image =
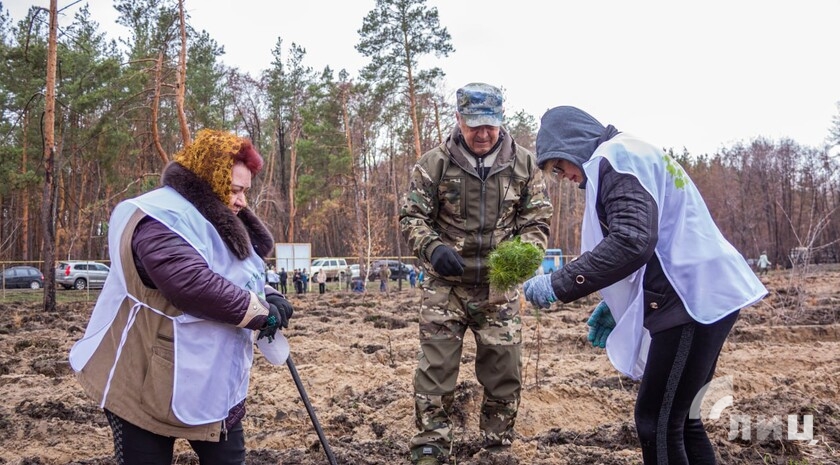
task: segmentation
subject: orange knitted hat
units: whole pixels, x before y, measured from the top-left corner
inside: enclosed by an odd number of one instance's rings
[[[197,133],[194,141],[189,145],[174,155],[173,159],[200,178],[209,183],[213,191],[223,202],[227,203],[229,199],[231,190],[232,167],[234,163],[234,156],[242,149],[243,139],[231,132],[208,129],[202,129]]]

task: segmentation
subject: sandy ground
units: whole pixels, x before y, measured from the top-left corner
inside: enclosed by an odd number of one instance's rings
[[[723,350],[716,375],[702,411],[722,464],[840,464],[840,267],[821,267],[804,276],[794,276],[788,271],[775,271],[763,279],[771,294],[758,305],[743,312]],[[420,291],[405,288],[385,296],[376,289],[361,296],[332,289],[325,295],[291,296],[297,312],[287,333],[296,367],[338,464],[409,464],[407,443],[413,432],[412,378],[417,352],[417,315]],[[585,321],[595,300],[556,306],[544,312],[525,311],[523,363],[526,382],[513,446],[508,452],[488,454],[479,450],[477,422],[481,391],[473,373],[474,341],[468,336],[452,415],[457,427],[450,464],[641,464],[633,417],[633,406],[638,384],[614,371],[602,350],[589,347],[585,340]],[[68,349],[83,333],[92,304],[88,303],[61,304],[57,314],[43,314],[38,305],[16,303],[8,299],[0,302],[0,464],[113,464],[111,432],[100,409],[82,393],[67,363]],[[249,464],[329,464],[287,366],[273,366],[256,353],[245,424]],[[186,443],[178,440],[176,464],[198,464]],[[789,414],[797,421],[792,436],[787,429]],[[751,431],[731,427],[746,419]],[[811,414],[813,429],[809,435],[805,416]]]

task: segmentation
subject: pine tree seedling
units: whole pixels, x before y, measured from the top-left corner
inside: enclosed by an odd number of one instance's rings
[[[488,256],[490,286],[496,290],[504,292],[509,290],[533,276],[543,259],[544,253],[539,247],[529,243],[523,243],[520,236],[516,236],[514,239],[501,242]]]

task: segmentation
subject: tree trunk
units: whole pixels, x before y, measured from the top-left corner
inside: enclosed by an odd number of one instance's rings
[[[289,204],[288,208],[289,212],[288,233],[287,240],[293,244],[295,241],[295,227],[296,213],[295,197],[297,170],[296,162],[297,158],[296,142],[299,131],[297,127],[297,122],[293,122],[292,135],[290,139],[290,169],[288,198]]]
[[[408,70],[408,87],[410,103],[410,115],[412,122],[414,139],[415,153],[415,159],[419,159],[422,153],[420,138],[419,124],[417,114],[417,106],[414,80],[411,67],[409,65]]]
[[[286,165],[285,161],[286,157],[285,132],[282,121],[278,117],[277,126],[277,154],[278,174],[279,178],[278,182],[280,197],[279,201],[281,206],[287,205],[288,199],[288,177],[286,173]],[[288,238],[288,221],[287,224],[280,229],[284,231],[283,238]]]
[[[27,184],[23,190],[22,201],[22,207],[23,209],[21,217],[22,221],[22,257],[25,259],[31,259],[30,254],[29,209],[29,187]],[[27,142],[28,138],[25,136],[27,132],[30,113],[26,112],[23,117],[22,157],[21,166],[21,173],[25,175],[27,167]]]
[[[45,172],[44,179],[42,219],[43,235],[44,264],[42,270],[45,279],[44,286],[44,311],[51,312],[56,312],[55,277],[52,269],[54,265],[54,226],[52,214],[53,209],[55,137],[55,88],[57,52],[57,0],[50,0],[49,21],[49,31],[45,98],[44,133],[44,166]]]
[[[395,242],[398,262],[402,263],[402,252],[401,248],[402,242],[400,231],[400,221],[399,217],[400,203],[400,198],[397,186],[398,182],[396,171],[396,153],[392,152],[390,163],[390,173],[392,192],[393,197],[392,208]],[[401,273],[398,277],[398,290],[401,291],[403,279]]]
[[[353,150],[352,135],[347,98],[347,92],[349,92],[349,85],[345,85],[342,90],[341,95],[342,117],[345,130],[345,138],[348,152],[352,158],[351,168],[353,208],[355,223],[354,232],[351,236],[353,241],[360,241],[362,234],[365,230],[361,208],[362,195],[358,173],[358,164]],[[356,252],[360,267],[360,278],[365,281],[366,277],[362,274],[364,266],[361,266],[363,259],[362,249],[355,246],[358,244],[350,244],[350,250]]]
[[[441,128],[441,124],[439,108],[438,102],[435,100],[433,100],[434,109],[435,113],[435,126],[437,131],[438,139],[439,144],[443,143],[443,133]]]
[[[168,163],[168,156],[162,146],[160,139],[160,135],[158,125],[158,118],[160,99],[162,88],[162,72],[164,57],[164,53],[163,48],[160,49],[155,69],[154,90],[154,96],[151,111],[151,126],[154,146],[164,165]]]
[[[184,5],[184,0],[179,0],[179,11],[180,29],[181,45],[179,57],[179,67],[177,75],[176,96],[176,105],[183,143],[185,148],[191,144],[191,137],[184,108],[186,81],[186,63],[187,41],[185,24]]]

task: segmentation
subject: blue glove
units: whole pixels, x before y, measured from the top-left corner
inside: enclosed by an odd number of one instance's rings
[[[609,308],[605,302],[601,301],[591,315],[586,324],[591,327],[587,338],[594,347],[605,348],[607,339],[610,333],[616,324]]]
[[[526,281],[523,288],[526,299],[533,304],[540,308],[549,308],[552,303],[557,301],[557,297],[552,287],[550,274],[543,274],[532,278]]]

